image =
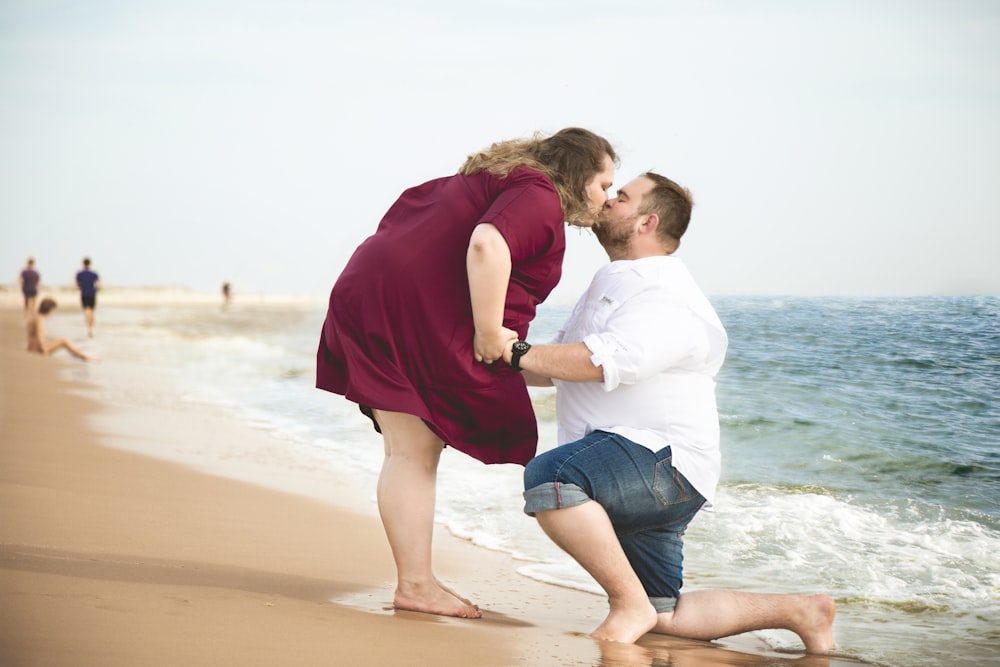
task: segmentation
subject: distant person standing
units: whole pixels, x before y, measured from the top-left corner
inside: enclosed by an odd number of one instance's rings
[[[99,275],[90,268],[91,264],[90,258],[84,258],[83,263],[83,267],[76,275],[76,280],[81,296],[81,303],[83,308],[89,336],[94,337],[94,312],[96,305],[96,296],[100,286]]]
[[[228,306],[231,301],[232,295],[231,290],[231,286],[229,282],[224,282],[222,286],[223,303],[223,307]]]
[[[35,259],[29,257],[27,261],[27,266],[22,271],[20,275],[20,285],[24,297],[25,317],[30,318],[34,313],[37,294],[40,281],[40,275],[35,268]]]

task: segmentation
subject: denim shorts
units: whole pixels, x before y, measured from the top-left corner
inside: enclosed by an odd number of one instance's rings
[[[656,452],[616,434],[596,431],[583,438],[539,455],[528,464],[525,471],[525,512],[532,516],[540,512],[575,506],[593,500],[601,504],[609,516],[625,554],[658,612],[673,611],[682,585],[683,535],[688,524],[706,501],[672,465],[671,449],[667,447]]]

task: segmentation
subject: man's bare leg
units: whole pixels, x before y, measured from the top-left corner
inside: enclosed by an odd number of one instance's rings
[[[795,595],[750,593],[725,590],[706,590],[681,594],[674,612],[659,613],[653,632],[694,639],[712,640],[756,630],[771,629],[789,630],[799,635],[809,653],[827,653],[835,648],[832,632],[835,610],[835,602],[827,595]]]
[[[385,456],[378,484],[377,495],[380,514],[397,569],[397,585],[393,605],[399,609],[470,618],[481,618],[482,612],[476,607],[440,584],[432,571],[432,545],[437,469],[443,444],[417,416],[400,413],[374,411],[385,442]]]
[[[586,570],[608,594],[610,610],[606,620],[590,635],[596,639],[628,643],[632,643],[651,629],[657,621],[657,615],[622,549],[606,511],[598,502],[590,501],[576,506],[537,513],[536,517],[544,532]]]

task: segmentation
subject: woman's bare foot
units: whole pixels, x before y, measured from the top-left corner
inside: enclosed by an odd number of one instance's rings
[[[464,618],[479,618],[483,615],[479,608],[442,587],[436,581],[430,585],[405,585],[401,584],[397,587],[394,598],[394,607],[397,609]]]
[[[435,578],[435,580],[441,588],[455,597],[466,604],[473,607],[478,610],[480,609],[478,605],[473,604],[470,600],[465,598],[457,593],[452,589],[440,581]]]
[[[836,646],[833,638],[832,629],[835,613],[835,601],[823,593],[805,597],[803,608],[803,616],[801,624],[793,629],[803,641],[808,653],[817,654],[830,653]]]
[[[631,604],[611,603],[611,609],[605,621],[595,630],[591,633],[591,637],[600,640],[624,643],[632,643],[648,632],[656,625],[658,618],[657,612],[648,600],[644,599]]]

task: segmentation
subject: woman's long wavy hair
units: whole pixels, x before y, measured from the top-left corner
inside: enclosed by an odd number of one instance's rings
[[[458,171],[463,174],[472,174],[485,170],[505,178],[513,169],[522,166],[529,167],[545,174],[550,178],[561,200],[565,221],[593,220],[596,214],[590,210],[585,188],[588,182],[604,169],[605,156],[609,156],[617,167],[619,162],[618,157],[611,145],[606,139],[586,129],[572,127],[563,129],[548,137],[537,135],[529,139],[506,140],[492,144],[489,148],[469,156]]]

